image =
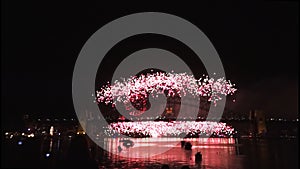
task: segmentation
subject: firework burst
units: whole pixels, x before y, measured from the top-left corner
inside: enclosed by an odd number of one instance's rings
[[[114,107],[117,102],[127,104],[131,102],[135,102],[140,100],[144,100],[150,97],[156,98],[160,94],[165,94],[169,97],[179,96],[180,97],[184,96],[189,93],[196,97],[197,96],[207,96],[209,102],[213,102],[215,106],[218,101],[222,99],[222,96],[233,95],[237,89],[233,86],[236,86],[229,81],[224,78],[214,79],[204,75],[199,79],[195,79],[195,77],[186,73],[166,73],[159,72],[152,74],[142,75],[138,77],[137,76],[133,76],[127,79],[123,79],[120,81],[116,80],[112,85],[108,83],[108,84],[104,86],[97,92],[96,99],[98,103],[102,102],[106,104],[110,104]]]

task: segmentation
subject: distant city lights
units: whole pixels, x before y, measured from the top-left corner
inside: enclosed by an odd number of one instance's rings
[[[46,158],[50,157],[50,153],[46,153],[45,156]]]
[[[81,135],[80,134],[84,135],[87,134],[83,131],[77,131],[77,135]]]
[[[22,141],[17,141],[19,142],[16,144],[21,145],[24,143]]]
[[[26,136],[28,137],[31,138],[29,137],[33,137],[36,136],[32,133]]]
[[[50,128],[49,134],[52,136],[53,136],[54,128],[52,125]]]

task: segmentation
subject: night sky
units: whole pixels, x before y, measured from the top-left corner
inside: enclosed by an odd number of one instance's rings
[[[72,77],[74,65],[81,49],[90,36],[105,24],[122,16],[138,12],[152,11],[170,13],[183,18],[198,26],[208,37],[218,52],[223,64],[227,78],[237,85],[238,91],[235,97],[236,101],[234,104],[228,99],[227,108],[237,113],[242,112],[247,112],[251,109],[262,109],[270,116],[293,118],[298,117],[298,57],[299,33],[298,2],[271,2],[244,4],[193,4],[187,5],[183,4],[169,5],[154,4],[126,5],[105,5],[101,3],[47,3],[2,1],[1,26],[1,105],[2,127],[11,129],[20,126],[23,114],[28,114],[37,117],[75,117],[72,99]],[[156,42],[154,37],[141,45],[139,39],[148,39],[140,36],[136,41],[130,41],[131,45],[150,47]],[[161,43],[161,47],[175,50],[178,46],[171,43]],[[100,74],[105,72],[109,66],[105,65]],[[195,68],[196,61],[191,61],[190,66]],[[114,62],[117,62],[113,58],[107,58]],[[161,42],[168,42],[167,38]],[[124,53],[124,58],[129,54]]]

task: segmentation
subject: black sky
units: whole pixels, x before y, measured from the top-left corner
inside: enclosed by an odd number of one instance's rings
[[[2,1],[1,18],[1,95],[1,102],[2,126],[12,128],[20,123],[22,115],[26,113],[38,116],[60,117],[67,116],[74,116],[74,112],[72,100],[72,75],[75,62],[82,47],[91,35],[105,24],[122,16],[138,12],[152,11],[163,12],[173,14],[188,20],[199,27],[211,41],[218,52],[223,63],[227,78],[237,84],[239,90],[236,96],[236,103],[228,103],[228,108],[236,112],[247,112],[251,109],[262,109],[270,115],[283,116],[294,119],[298,114],[298,51],[299,39],[298,2],[272,2],[240,4],[194,4],[188,5],[184,4],[168,5],[155,4],[125,5],[112,5],[108,6],[101,3],[47,3]]]

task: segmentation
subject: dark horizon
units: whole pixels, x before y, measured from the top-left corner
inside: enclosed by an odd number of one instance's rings
[[[16,4],[10,1],[1,1],[2,5],[1,19],[2,23],[1,80],[1,97],[2,127],[8,129],[21,127],[23,114],[36,115],[48,117],[75,117],[72,99],[72,77],[74,65],[80,51],[84,44],[93,33],[107,23],[122,16],[138,12],[153,11],[169,13],[184,18],[199,27],[210,40],[218,52],[223,64],[227,78],[237,85],[238,91],[235,96],[236,102],[232,103],[228,98],[226,108],[238,113],[256,109],[264,110],[266,114],[279,117],[298,118],[298,59],[299,33],[298,2],[281,2],[277,1],[271,2],[240,4],[233,4],[225,3],[221,5],[196,5],[168,7],[164,6],[115,6],[108,7],[100,3],[81,4],[73,2],[72,4],[46,4],[30,2],[20,2]],[[154,44],[167,49],[176,51],[179,45],[169,43],[165,40],[159,42],[154,39],[140,43],[140,39],[130,42],[137,50],[137,46],[148,47]],[[99,74],[113,71],[112,65],[104,65]],[[190,67],[196,69],[199,61],[191,59]],[[107,58],[115,64],[119,63],[114,59]],[[128,55],[119,52],[123,58]]]

